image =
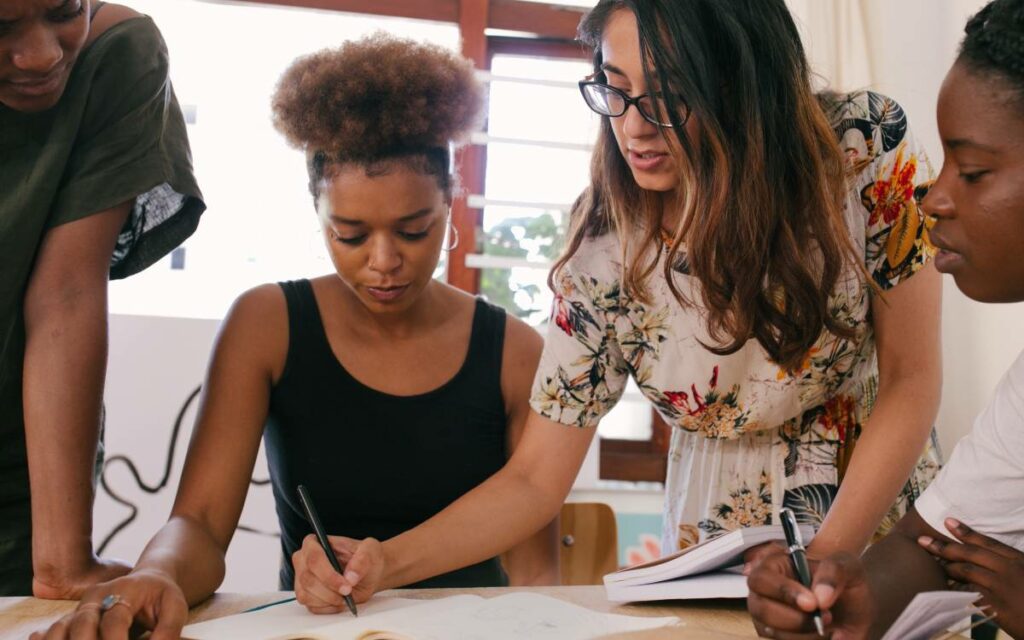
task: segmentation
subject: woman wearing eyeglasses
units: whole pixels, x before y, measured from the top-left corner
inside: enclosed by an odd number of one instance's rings
[[[551,273],[557,329],[549,333],[531,404],[538,414],[561,424],[592,428],[619,398],[629,376],[672,427],[661,550],[668,554],[731,529],[772,523],[783,506],[820,529],[810,553],[862,550],[878,527],[894,524],[938,469],[938,459],[928,442],[939,394],[939,283],[918,202],[932,176],[929,162],[909,131],[906,114],[893,100],[875,93],[814,94],[797,30],[782,0],[658,2],[601,1],[581,26],[581,36],[595,48],[595,72],[579,86],[589,108],[605,117],[592,165],[592,185],[577,204],[568,248]]]

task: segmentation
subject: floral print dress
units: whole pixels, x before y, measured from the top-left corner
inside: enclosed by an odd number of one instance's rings
[[[830,300],[834,317],[857,328],[855,337],[843,340],[825,332],[797,371],[783,371],[753,339],[735,353],[719,357],[700,344],[712,344],[699,303],[699,283],[687,275],[684,261],[675,269],[680,290],[693,305],[682,307],[672,295],[659,264],[649,283],[649,304],[630,298],[620,287],[621,260],[617,238],[611,233],[588,239],[557,277],[550,328],[530,399],[532,408],[547,419],[579,427],[594,427],[619,399],[630,376],[672,428],[663,518],[662,553],[670,553],[731,529],[770,523],[781,507],[791,507],[802,521],[820,525],[837,493],[843,469],[877,396],[878,375],[875,342],[870,319],[870,290],[858,274],[846,273]],[[926,265],[933,253],[918,203],[933,177],[926,154],[909,132],[904,110],[889,98],[869,91],[822,98],[851,168],[845,215],[854,246],[875,284],[888,290]],[[934,435],[881,529],[887,529],[902,515],[938,470],[939,460]]]

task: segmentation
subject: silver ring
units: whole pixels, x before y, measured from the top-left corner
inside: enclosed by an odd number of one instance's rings
[[[101,613],[107,612],[119,604],[123,605],[131,609],[129,603],[117,594],[109,594],[104,597],[99,606]]]

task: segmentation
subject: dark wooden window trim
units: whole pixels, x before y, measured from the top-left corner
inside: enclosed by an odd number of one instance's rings
[[[540,38],[554,38],[569,41],[574,40],[577,27],[586,10],[579,7],[568,7],[516,0],[245,0],[251,3],[289,6],[346,12],[458,23],[467,9],[476,10],[483,6],[488,17],[485,28],[524,32]]]

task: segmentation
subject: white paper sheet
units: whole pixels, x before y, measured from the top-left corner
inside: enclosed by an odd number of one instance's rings
[[[512,640],[516,639],[584,640],[604,635],[658,628],[679,623],[675,617],[651,618],[600,613],[550,597],[529,593],[512,593],[488,599],[471,595],[463,595],[427,601],[417,600],[380,599],[361,605],[358,619],[346,614],[335,616],[314,616],[297,610],[298,605],[282,605],[247,614],[242,614],[186,627],[182,637],[191,640],[268,640],[305,638],[329,640],[355,640],[369,631],[388,631],[417,640]]]
[[[917,594],[882,638],[882,640],[926,640],[980,611],[972,604],[981,597],[978,593],[954,591],[936,591]]]

